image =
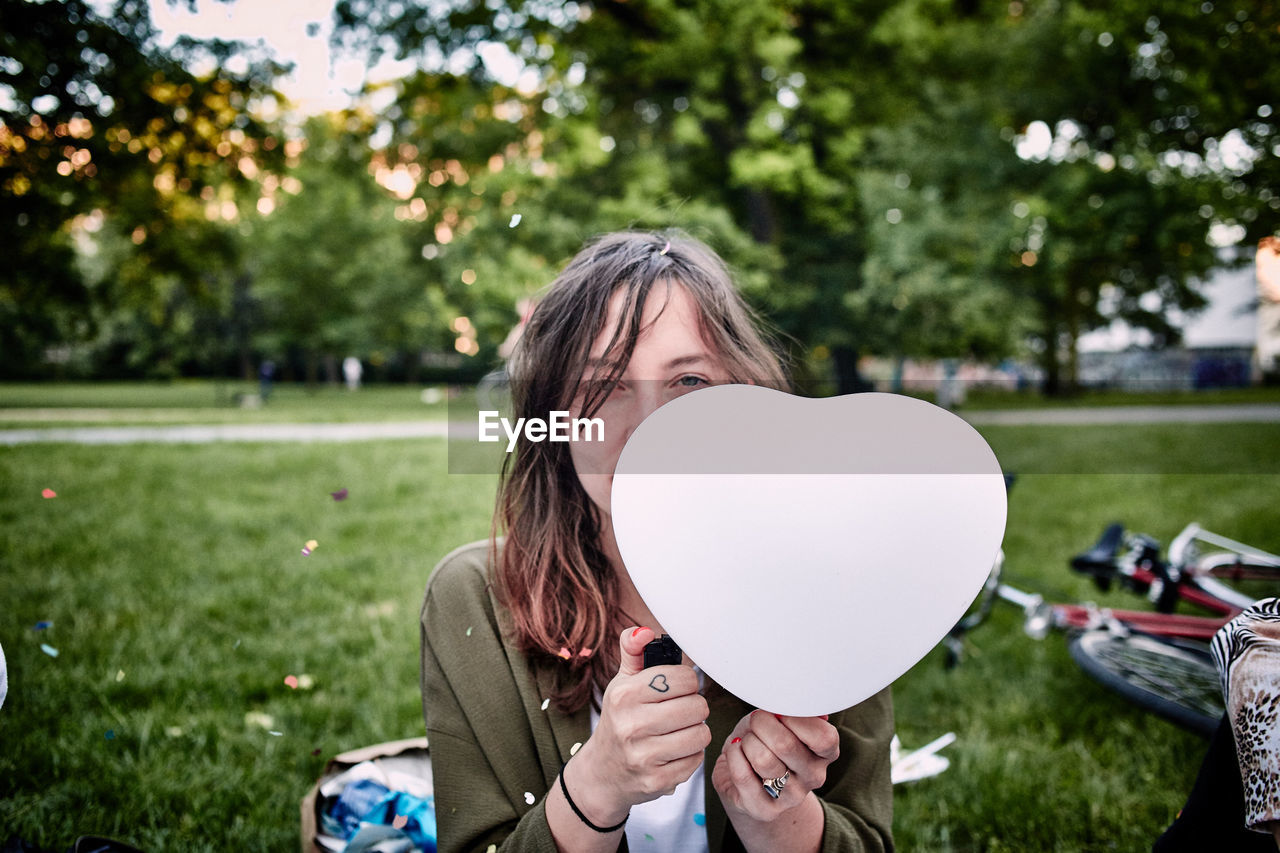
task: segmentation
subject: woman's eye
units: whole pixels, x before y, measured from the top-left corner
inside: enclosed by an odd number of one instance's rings
[[[694,375],[684,375],[676,382],[683,387],[691,388],[709,384],[706,380],[701,377]]]

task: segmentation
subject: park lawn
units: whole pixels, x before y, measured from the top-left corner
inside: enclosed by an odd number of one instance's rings
[[[424,386],[413,384],[370,384],[355,392],[329,385],[306,386],[298,383],[277,383],[267,404],[245,408],[243,398],[257,399],[258,384],[236,380],[182,379],[173,381],[0,383],[0,429],[92,426],[317,422],[381,422],[446,418],[451,404],[444,401],[423,403]],[[1033,391],[1017,392],[978,388],[970,392],[959,413],[1006,409],[1032,409],[1091,406],[1152,405],[1198,405],[1280,403],[1280,386],[1196,391],[1138,392],[1093,390],[1051,399]],[[445,386],[433,386],[428,395],[444,395]],[[458,411],[467,411],[464,400],[455,401]],[[921,398],[932,399],[932,394],[920,393]]]
[[[434,386],[439,402],[423,403],[424,386],[412,384],[367,385],[353,392],[343,387],[276,383],[266,404],[244,407],[243,398],[258,399],[259,389],[256,383],[199,379],[163,382],[0,383],[0,429],[81,426],[319,422],[373,422],[445,419],[447,408],[443,386]]]
[[[0,637],[10,668],[10,694],[0,714],[0,831],[60,850],[83,832],[119,837],[148,850],[294,850],[297,845],[298,802],[333,752],[421,733],[416,616],[429,567],[452,547],[486,535],[494,483],[483,476],[448,475],[443,440],[341,444],[82,447],[40,444],[0,451]],[[963,665],[947,672],[935,650],[894,686],[898,729],[908,749],[954,730],[950,769],[941,776],[896,788],[895,833],[902,850],[1143,850],[1176,813],[1193,780],[1205,743],[1116,699],[1074,669],[1059,635],[1037,642],[1022,635],[1019,615],[1007,607],[972,635]],[[1280,549],[1274,506],[1280,478],[1240,469],[1249,455],[1280,446],[1275,425],[1199,429],[1192,443],[1169,442],[1158,427],[1003,428],[984,430],[1003,458],[1024,470],[1010,497],[1007,580],[1051,597],[1134,603],[1118,591],[1102,596],[1065,567],[1114,518],[1166,541],[1188,520],[1270,550]],[[1099,473],[1132,464],[1134,446],[1163,448],[1158,473]],[[1061,460],[1090,459],[1096,473],[1052,473]],[[283,681],[286,675],[311,675],[312,688],[292,690]],[[299,552],[309,538],[320,544],[310,557]],[[336,503],[328,493],[344,486],[350,497]]]

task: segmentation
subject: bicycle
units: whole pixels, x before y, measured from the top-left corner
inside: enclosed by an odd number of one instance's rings
[[[1040,640],[1053,628],[1068,631],[1071,657],[1088,675],[1143,708],[1202,735],[1211,736],[1224,712],[1217,669],[1208,650],[1208,641],[1225,624],[1265,592],[1280,593],[1280,557],[1208,531],[1195,524],[1188,525],[1171,543],[1168,560],[1160,559],[1159,542],[1142,534],[1126,537],[1121,524],[1109,525],[1095,545],[1070,560],[1074,570],[1091,575],[1100,589],[1109,589],[1115,579],[1134,591],[1148,595],[1156,605],[1156,612],[1105,608],[1092,604],[1047,603],[1042,597],[1002,583],[1004,555],[1001,550],[971,612],[960,620],[944,640],[949,668],[960,661],[964,635],[986,619],[998,598],[1015,604],[1025,612],[1024,632]],[[1213,617],[1172,613],[1180,600],[1211,611]],[[1203,554],[1197,542],[1225,550]]]

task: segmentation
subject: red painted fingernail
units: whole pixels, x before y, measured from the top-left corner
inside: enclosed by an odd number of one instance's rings
[[[739,737],[735,737],[731,740],[730,744],[736,744],[741,742],[743,738]]]
[[[782,715],[774,713],[774,717],[780,721],[782,720]]]
[[[633,640],[637,636],[639,632],[646,630],[650,630],[646,627],[638,627],[634,629],[632,634]]]
[[[829,720],[829,714],[825,714],[820,717],[825,721]]]

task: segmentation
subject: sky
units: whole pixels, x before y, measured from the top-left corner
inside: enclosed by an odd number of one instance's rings
[[[218,38],[265,44],[279,61],[296,63],[294,71],[277,85],[304,115],[339,109],[349,105],[352,93],[364,82],[365,69],[362,63],[349,60],[333,64],[329,47],[334,0],[237,0],[233,4],[201,0],[194,14],[182,3],[171,5],[164,0],[149,0],[152,19],[161,34],[161,44],[169,45],[181,34],[200,38]],[[373,79],[388,79],[397,75],[394,63],[385,63],[370,71]]]

